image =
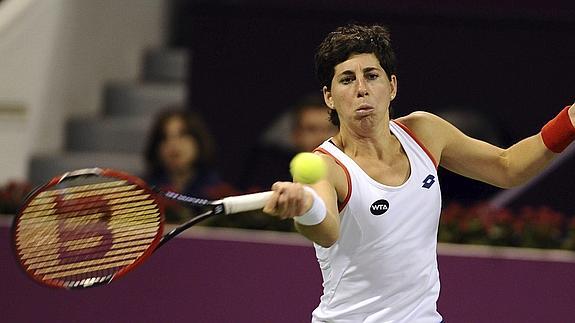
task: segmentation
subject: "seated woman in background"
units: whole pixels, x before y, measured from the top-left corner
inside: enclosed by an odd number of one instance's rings
[[[237,193],[232,187],[223,181],[213,167],[214,157],[214,147],[213,140],[208,131],[206,126],[198,115],[180,108],[170,108],[163,111],[157,116],[151,129],[145,151],[146,171],[144,178],[149,184],[165,190],[169,190],[196,197],[211,199],[216,199]],[[180,222],[189,216],[190,211],[178,206],[174,203],[170,203],[166,209],[166,217],[168,222]]]

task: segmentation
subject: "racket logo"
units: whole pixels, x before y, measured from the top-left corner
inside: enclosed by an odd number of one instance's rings
[[[61,264],[65,264],[102,258],[111,249],[113,240],[113,235],[106,223],[111,219],[111,211],[106,200],[99,196],[92,196],[67,200],[57,199],[56,206],[58,217],[58,234],[60,242],[59,249],[59,259]],[[77,218],[91,218],[90,222],[84,223],[78,223]]]

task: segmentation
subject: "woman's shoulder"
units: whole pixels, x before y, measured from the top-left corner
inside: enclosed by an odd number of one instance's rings
[[[432,126],[440,120],[441,118],[434,114],[426,111],[415,111],[409,114],[398,118],[393,120],[409,128],[410,130],[415,131],[415,130]]]
[[[441,153],[445,144],[446,140],[450,135],[450,128],[447,122],[435,114],[423,111],[416,111],[405,116],[395,119],[394,121],[406,127],[409,131],[430,153],[436,161],[440,160]]]
[[[432,136],[438,138],[447,128],[448,122],[436,115],[432,113],[424,111],[416,111],[404,116],[394,119],[394,121],[406,127],[413,133],[419,137],[423,138]]]

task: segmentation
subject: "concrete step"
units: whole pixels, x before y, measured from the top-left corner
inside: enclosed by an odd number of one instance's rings
[[[54,177],[62,174],[66,172],[78,169],[96,167],[117,169],[137,176],[143,174],[145,167],[144,160],[141,154],[131,154],[86,152],[84,153],[69,153],[33,156],[29,164],[29,180],[32,184],[37,185],[42,184]]]
[[[154,114],[168,106],[181,105],[185,105],[187,88],[184,83],[150,83],[130,82],[116,81],[107,83],[104,90],[104,114],[107,116],[144,116]]]
[[[130,153],[139,154],[143,153],[152,121],[153,115],[132,117],[124,116],[97,118],[75,118],[68,121],[66,127],[66,150],[74,152],[107,152]]]
[[[169,48],[154,48],[145,51],[143,59],[143,63],[142,80],[149,82],[186,82],[188,78],[191,56],[191,52],[185,49]]]

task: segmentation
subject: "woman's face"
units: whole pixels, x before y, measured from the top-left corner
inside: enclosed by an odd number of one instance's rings
[[[175,116],[168,119],[164,126],[164,134],[165,136],[159,147],[160,160],[161,160],[168,173],[178,173],[184,171],[188,171],[193,164],[198,158],[198,144],[196,140],[193,136],[186,132],[184,121],[179,117]]]
[[[390,101],[395,97],[397,88],[397,80],[393,74],[390,81],[375,54],[364,53],[351,55],[347,60],[335,66],[331,89],[324,88],[324,97],[328,106],[332,109],[336,109],[342,126],[375,125],[384,120],[388,121]]]

